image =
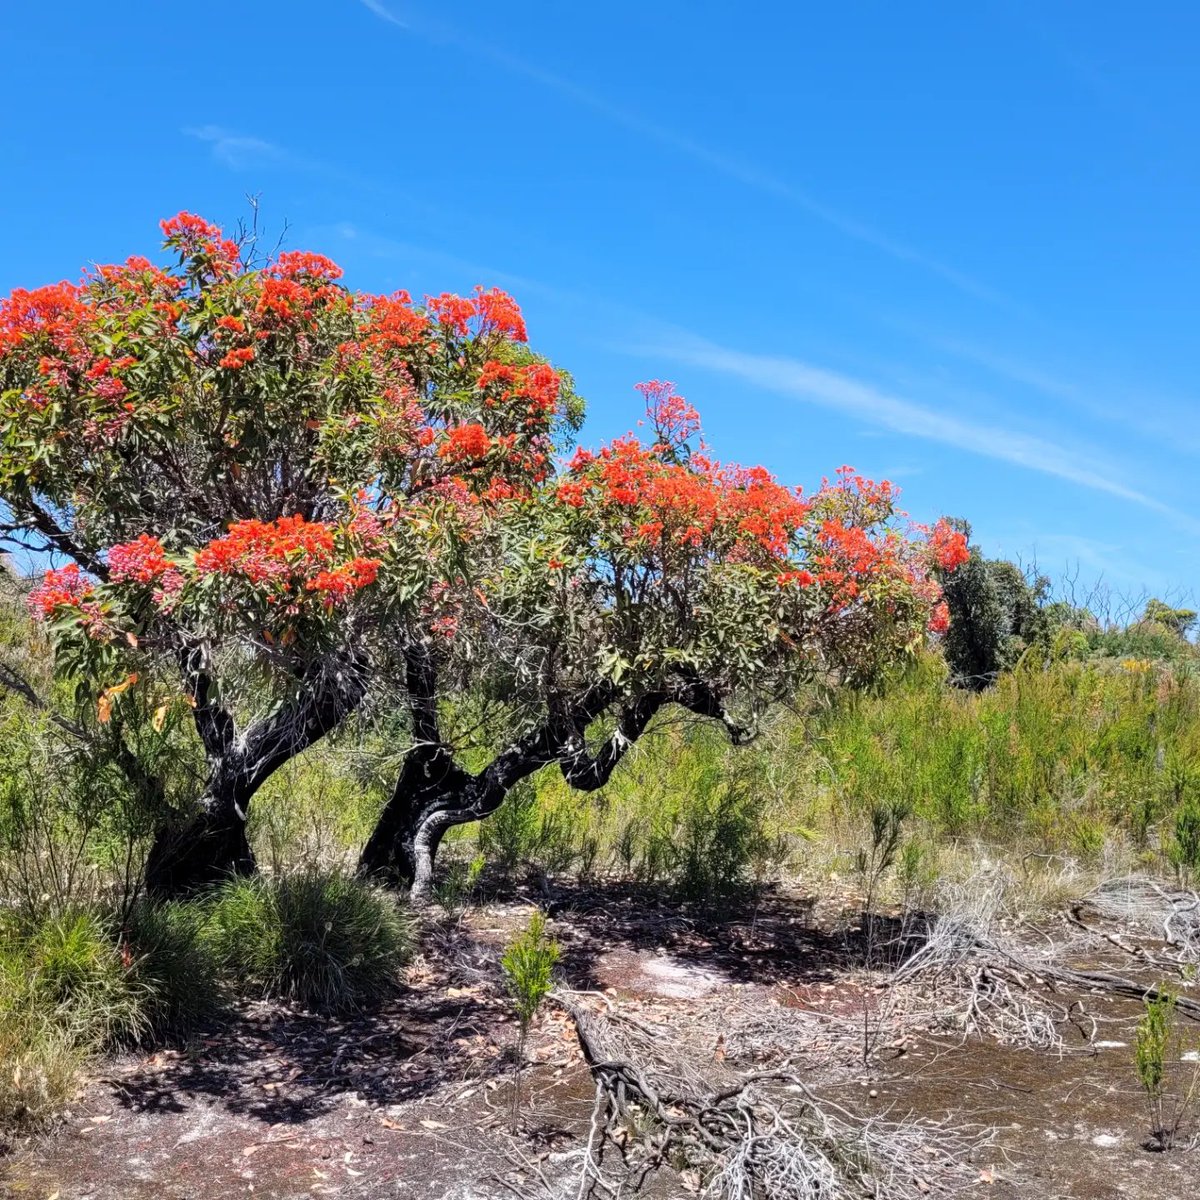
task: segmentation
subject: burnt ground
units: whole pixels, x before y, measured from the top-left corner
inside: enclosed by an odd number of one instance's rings
[[[470,912],[460,925],[431,927],[398,996],[378,1011],[336,1021],[261,1002],[245,1005],[231,1020],[182,1046],[114,1059],[89,1083],[58,1128],[35,1139],[15,1140],[0,1158],[0,1195],[52,1200],[215,1200],[219,1197],[419,1197],[430,1200],[484,1200],[512,1196],[574,1196],[593,1103],[593,1086],[567,1014],[550,1006],[531,1037],[519,1128],[510,1127],[514,1027],[495,977],[499,946],[528,918],[529,902],[511,896]],[[838,905],[780,891],[737,913],[713,917],[626,886],[558,888],[550,928],[563,946],[562,975],[567,987],[601,992],[619,1009],[696,1029],[695,1055],[744,1056],[749,1070],[761,1053],[735,1032],[747,1018],[785,1021],[788,1060],[816,1092],[858,1112],[896,1121],[911,1113],[991,1136],[973,1155],[952,1192],[1000,1198],[1191,1198],[1200,1183],[1200,1149],[1164,1154],[1145,1149],[1149,1125],[1131,1062],[1136,1003],[1094,994],[1055,997],[1067,1005],[1077,1000],[1099,1023],[1067,1025],[1062,1053],[1008,1047],[947,1029],[908,1030],[897,1037],[873,1027],[880,988],[862,969],[861,933],[841,916]],[[646,1197],[684,1197],[696,1192],[695,1178],[664,1167],[646,1182]],[[864,1031],[879,1042],[870,1068],[862,1066]]]

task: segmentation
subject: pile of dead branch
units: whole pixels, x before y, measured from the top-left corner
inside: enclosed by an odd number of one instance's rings
[[[880,1023],[937,1025],[992,1038],[1003,1044],[1060,1052],[1065,1048],[1064,1033],[1073,1027],[1085,1043],[1094,1039],[1097,1021],[1084,1008],[1081,995],[1104,994],[1140,1000],[1160,994],[1152,980],[1072,967],[1067,960],[1080,945],[1070,939],[1055,941],[1033,927],[1005,918],[1006,901],[1018,884],[1006,871],[981,872],[970,884],[948,886],[939,898],[939,913],[927,919],[927,934],[915,952],[897,968],[888,983],[890,999]],[[1098,916],[1160,929],[1185,954],[1200,948],[1200,917],[1195,894],[1168,891],[1151,880],[1125,880],[1096,889],[1085,901]],[[1103,938],[1125,951],[1133,962],[1147,966],[1166,965],[1143,948],[1085,922],[1080,915],[1082,903],[1072,907],[1071,920],[1093,941]],[[1200,1003],[1183,996],[1175,1004],[1181,1014],[1200,1021]]]
[[[743,1073],[719,1048],[697,1044],[692,1033],[674,1024],[652,1023],[621,1012],[608,998],[591,993],[559,993],[558,1000],[572,1017],[596,1090],[590,1134],[585,1149],[578,1197],[614,1197],[634,1191],[662,1165],[677,1169],[691,1191],[714,1200],[823,1200],[858,1195],[887,1200],[917,1200],[932,1193],[956,1194],[966,1183],[970,1153],[987,1141],[926,1121],[863,1117],[814,1094],[796,1074],[784,1069]]]
[[[1154,879],[1142,876],[1131,876],[1104,882],[1081,899],[1071,910],[1076,923],[1086,926],[1089,919],[1095,918],[1123,926],[1134,934],[1161,941],[1169,948],[1168,953],[1174,963],[1200,963],[1200,896],[1188,889],[1169,887]],[[1136,958],[1149,959],[1153,952],[1143,945],[1130,945],[1126,939],[1109,936],[1109,940]]]
[[[1004,900],[1014,882],[1003,872],[982,873],[967,885],[947,885],[939,898],[939,913],[928,918],[925,938],[889,979],[886,1018],[893,1026],[932,1025],[991,1038],[1002,1044],[1059,1052],[1064,1046],[1063,1027],[1081,1016],[1078,1003],[1064,1004],[1053,997],[1059,949],[1051,944],[1034,952],[1003,925]]]

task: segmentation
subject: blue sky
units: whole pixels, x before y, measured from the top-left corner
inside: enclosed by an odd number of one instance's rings
[[[0,290],[77,276],[81,265],[151,250],[160,218],[185,208],[233,225],[257,193],[266,226],[342,262],[352,287],[425,293],[498,283],[521,300],[535,346],[572,372],[588,402],[587,443],[628,430],[639,414],[636,380],[669,377],[702,411],[708,438],[720,457],[765,463],[788,481],[810,486],[843,463],[899,481],[913,516],[966,515],[985,550],[1131,591],[1192,595],[1200,584],[1200,515],[1193,489],[1200,452],[1196,359],[1200,118],[1200,5],[1107,3],[717,4],[705,0],[487,6],[394,0],[211,1],[202,7],[157,3],[8,5],[0,15],[8,94],[1,121],[7,179]]]

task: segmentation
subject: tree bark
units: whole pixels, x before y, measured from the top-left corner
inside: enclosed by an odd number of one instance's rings
[[[360,856],[359,872],[408,890],[413,900],[419,903],[427,899],[432,887],[432,864],[443,835],[456,821],[441,823],[436,818],[441,814],[468,809],[474,779],[454,763],[450,750],[441,746],[422,745],[413,749],[406,757],[394,790]]]
[[[359,703],[365,691],[364,675],[353,660],[332,667],[292,703],[252,725],[240,735],[231,716],[210,698],[210,680],[193,659],[185,657],[185,670],[190,674],[196,701],[193,717],[209,763],[209,777],[195,814],[182,823],[169,823],[156,834],[145,868],[146,891],[163,898],[209,887],[233,875],[253,873],[257,866],[247,836],[246,825],[251,798],[279,767],[305,751],[338,725]]]
[[[160,828],[150,849],[145,868],[145,886],[148,893],[159,898],[182,895],[210,887],[229,877],[253,873],[256,863],[246,835],[246,808],[238,804],[235,787],[212,782],[200,799],[197,812],[181,824],[173,824]]]
[[[398,781],[359,859],[359,872],[408,889],[412,903],[427,904],[432,894],[434,860],[444,834],[453,826],[483,819],[499,808],[514,785],[545,766],[557,763],[570,787],[592,792],[605,784],[620,761],[664,705],[674,702],[701,716],[721,721],[736,745],[746,740],[748,735],[729,718],[720,699],[709,687],[695,680],[680,680],[627,703],[619,713],[616,730],[590,755],[586,747],[586,728],[614,702],[615,688],[608,682],[596,685],[556,717],[512,743],[475,776],[455,764],[452,750],[439,741],[431,701],[432,689],[417,697],[412,682],[424,682],[410,671],[410,701],[414,708],[414,726],[432,739],[418,743],[405,758]]]

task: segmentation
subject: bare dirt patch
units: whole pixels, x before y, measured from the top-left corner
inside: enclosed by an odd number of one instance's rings
[[[0,1193],[43,1200],[206,1200],[241,1195],[280,1198],[409,1196],[442,1200],[575,1196],[590,1128],[595,1089],[571,1018],[558,1006],[536,1028],[524,1077],[529,1102],[515,1136],[508,1126],[513,1026],[495,974],[499,947],[528,916],[529,903],[515,898],[474,911],[456,930],[432,928],[399,996],[378,1011],[338,1022],[268,1004],[247,1004],[231,1022],[182,1047],[115,1059],[93,1080],[58,1129],[36,1140],[16,1140],[0,1160]],[[872,1030],[884,1011],[877,975],[864,972],[856,925],[786,892],[764,896],[752,908],[717,917],[633,888],[559,888],[550,928],[563,944],[564,984],[649,1027],[672,1031],[672,1055],[687,1054],[694,1070],[720,1076],[786,1068],[819,1095],[855,1114],[898,1123],[913,1115],[966,1131],[995,1130],[989,1143],[969,1157],[951,1194],[1032,1198],[1191,1197],[1200,1174],[1200,1152],[1152,1153],[1143,1148],[1147,1124],[1131,1063],[1136,1001],[1089,992],[1055,994],[1056,1004],[1082,1006],[1098,1019],[1095,1036],[1068,1024],[1062,1053],[1026,1049],[937,1027]],[[702,1180],[683,1162],[665,1162],[646,1175],[642,1195],[680,1198],[695,1193]],[[1103,966],[1113,948],[1088,951]],[[864,1066],[864,1029],[874,1050]]]

